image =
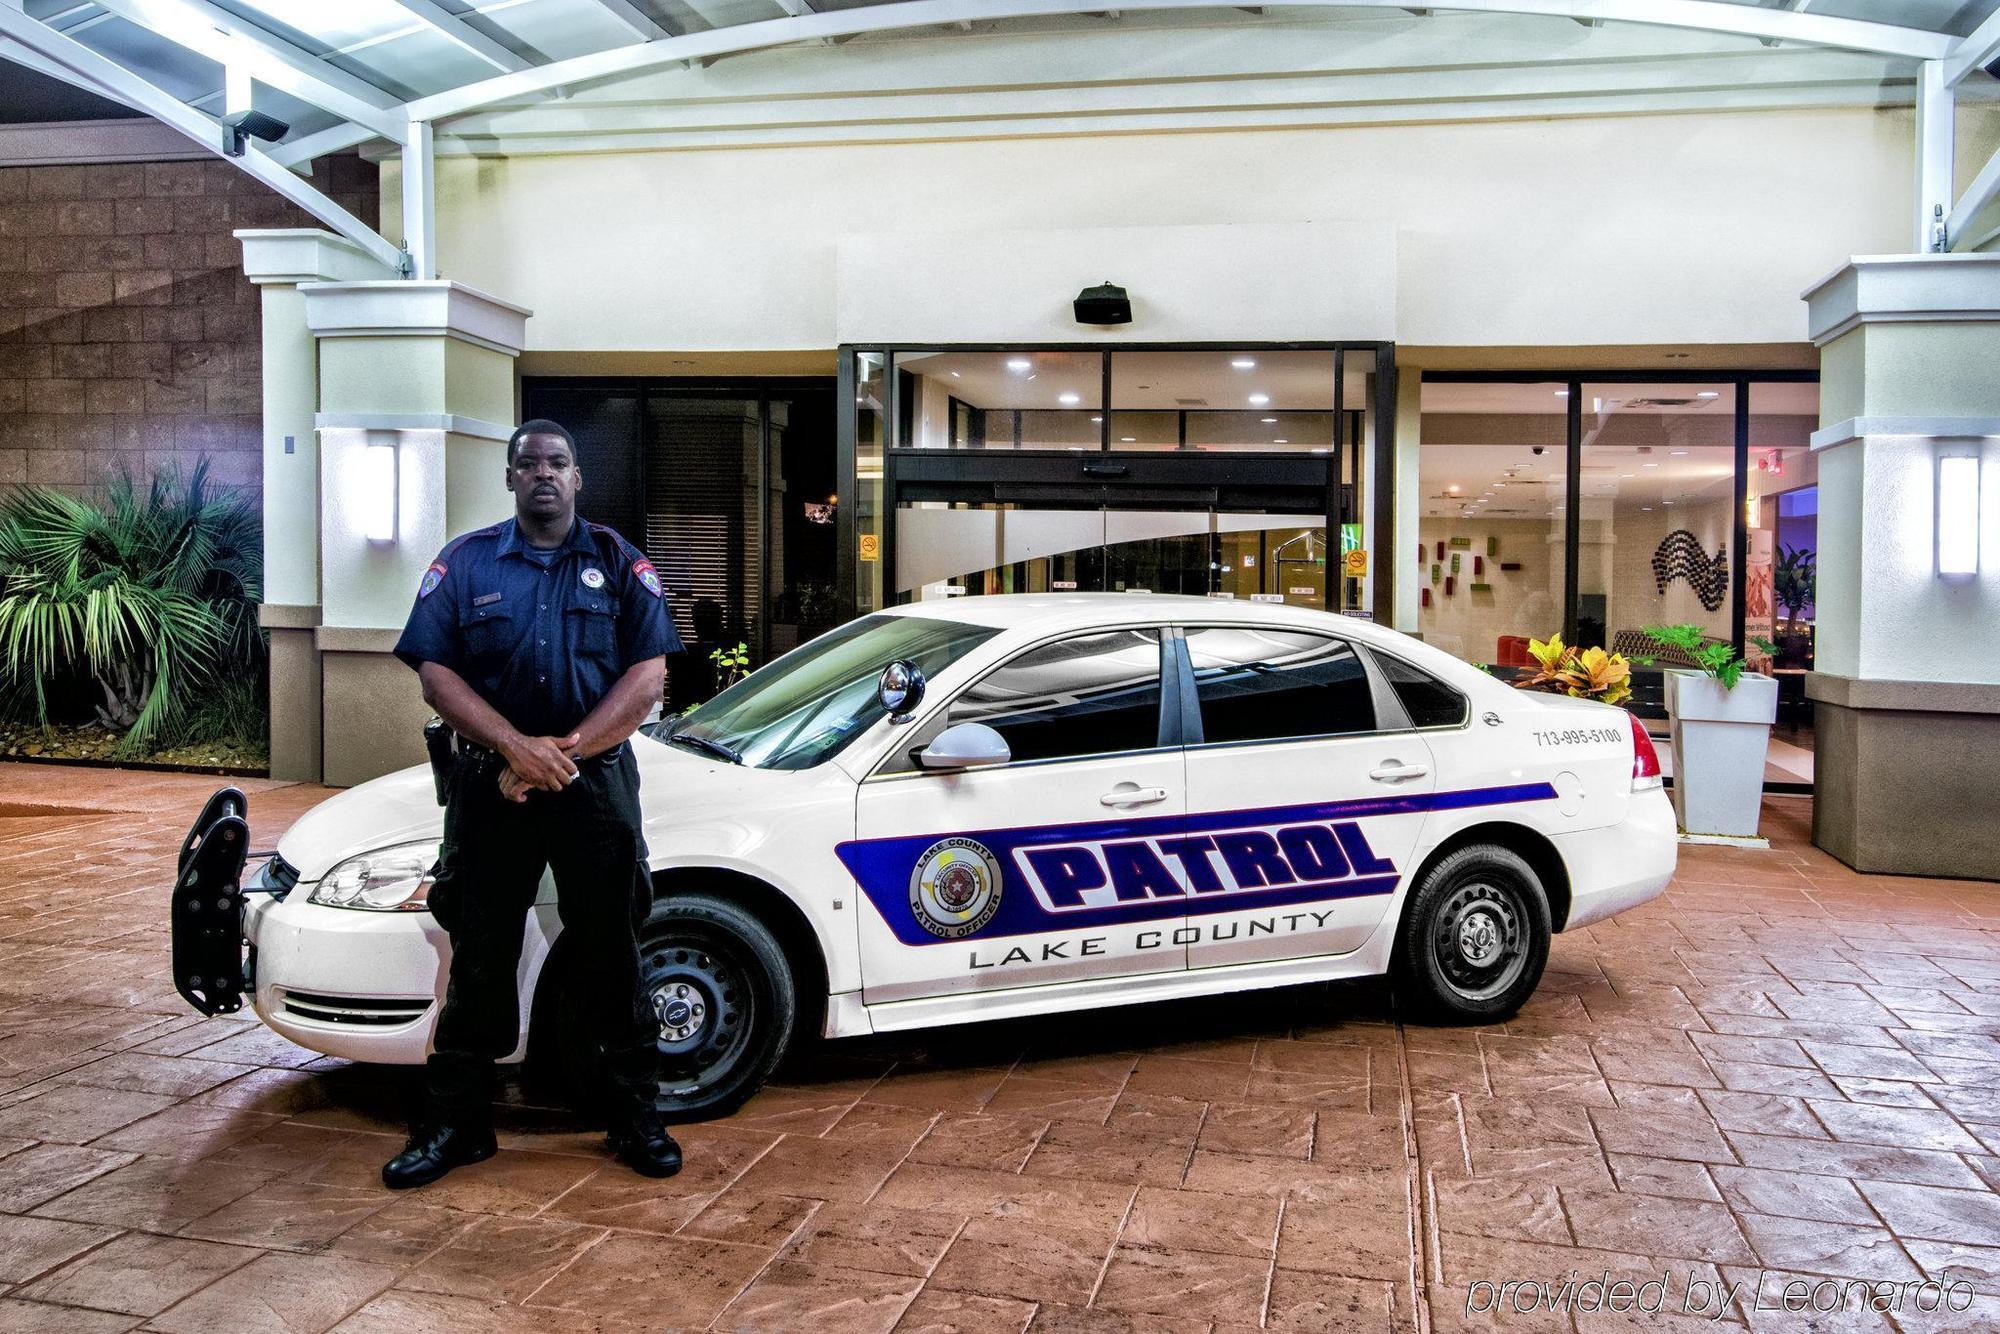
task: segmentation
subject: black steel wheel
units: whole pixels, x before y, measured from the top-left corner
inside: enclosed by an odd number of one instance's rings
[[[777,939],[758,918],[734,902],[704,894],[679,892],[657,899],[640,929],[640,984],[657,1017],[660,1078],[657,1106],[668,1121],[696,1121],[726,1116],[754,1094],[782,1058],[794,1032],[799,1004],[789,964]],[[552,1005],[545,1008],[550,1023],[536,1023],[539,1063],[563,1079],[565,1095],[589,1109],[603,1106],[609,1089],[598,1049],[580,1036],[588,1031],[572,985],[578,969],[588,962],[567,955],[553,981]]]
[[[1411,891],[1399,930],[1395,973],[1405,995],[1424,1015],[1448,1023],[1499,1022],[1515,1014],[1538,984],[1547,960],[1552,927],[1546,894],[1533,869],[1519,855],[1498,846],[1476,845],[1455,851],[1429,870]]]

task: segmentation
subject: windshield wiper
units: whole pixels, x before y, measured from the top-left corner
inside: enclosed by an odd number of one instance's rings
[[[676,733],[664,738],[668,744],[680,744],[692,747],[723,759],[731,763],[740,765],[742,761],[740,753],[723,744],[706,738],[683,733]]]

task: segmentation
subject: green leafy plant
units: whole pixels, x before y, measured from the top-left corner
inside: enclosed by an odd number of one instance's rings
[[[1726,691],[1733,689],[1743,673],[1745,665],[1732,644],[1711,640],[1704,628],[1694,624],[1644,626],[1643,633],[1664,647],[1676,649],[1687,655],[1704,674],[1718,680]],[[1657,661],[1656,657],[1647,656],[1634,659],[1648,666]]]
[[[1775,598],[1787,611],[1787,632],[1796,635],[1801,611],[1816,600],[1816,552],[1801,548],[1785,547],[1780,549],[1773,571],[1773,590]]]
[[[739,681],[749,674],[749,658],[746,643],[740,642],[732,647],[717,647],[708,655],[716,670],[716,682],[718,690],[725,689]]]
[[[180,724],[199,692],[225,678],[249,674],[262,659],[263,641],[255,616],[261,593],[261,527],[256,510],[243,497],[211,488],[205,460],[182,480],[174,471],[157,474],[143,490],[126,474],[114,481],[102,506],[44,487],[24,487],[0,504],[0,683],[14,702],[27,702],[41,723],[48,724],[47,682],[61,672],[81,672],[93,680],[102,698],[95,708],[101,723],[123,733],[119,751],[134,754]]]

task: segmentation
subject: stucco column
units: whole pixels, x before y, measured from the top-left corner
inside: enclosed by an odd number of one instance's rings
[[[243,246],[245,275],[260,288],[262,343],[264,596],[258,615],[269,637],[271,713],[270,756],[272,777],[317,782],[322,771],[321,677],[315,634],[320,621],[319,521],[319,444],[315,429],[319,384],[316,340],[307,325],[300,284],[393,277],[354,242],[315,228],[235,231]]]
[[[349,785],[422,760],[421,724],[427,715],[414,675],[390,653],[425,570],[450,537],[510,515],[512,502],[504,487],[505,441],[516,418],[515,360],[523,344],[527,311],[454,282],[388,281],[307,284],[300,288],[318,353],[320,462],[319,553],[322,616],[315,636],[324,684],[324,782]]]
[[[1819,491],[1816,657],[1807,692],[1816,702],[1815,843],[1858,870],[1985,878],[2000,872],[2000,658],[2000,375],[2000,255],[1930,255],[1857,258],[1807,293],[1812,340],[1822,349],[1821,429],[1813,435]],[[1938,563],[1940,457],[1979,459],[1979,567],[1973,574],[1943,574]]]

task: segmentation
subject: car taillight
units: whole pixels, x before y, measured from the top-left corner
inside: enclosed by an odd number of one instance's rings
[[[1662,786],[1661,768],[1655,747],[1642,722],[1637,716],[1631,716],[1633,751],[1632,790],[1655,789]]]

